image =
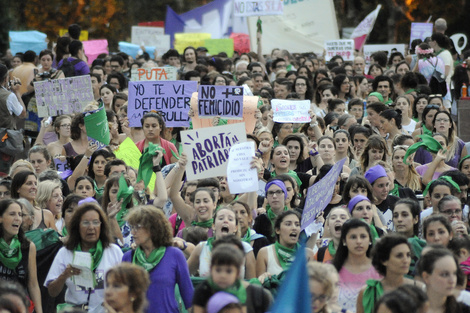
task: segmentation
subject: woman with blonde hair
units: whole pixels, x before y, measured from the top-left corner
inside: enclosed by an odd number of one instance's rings
[[[392,163],[393,171],[395,175],[395,180],[394,184],[400,187],[407,187],[414,191],[421,190],[422,186],[420,176],[416,171],[413,164],[412,158],[411,156],[406,160],[407,164],[405,164],[404,157],[409,146],[403,145],[398,145],[393,148],[392,157]]]
[[[60,230],[64,227],[62,218],[62,214],[63,196],[60,182],[47,180],[39,183],[38,188],[36,199],[37,204],[40,208],[49,210],[54,217],[56,229]]]

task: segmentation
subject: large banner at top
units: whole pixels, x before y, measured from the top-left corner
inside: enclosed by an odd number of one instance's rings
[[[283,15],[283,6],[284,0],[256,0],[258,1],[250,0],[234,0],[234,16],[254,16],[277,15]]]
[[[307,0],[301,1],[288,0],[284,1],[283,15],[267,16],[261,16],[263,32],[262,37],[262,54],[270,54],[273,48],[287,49],[290,52],[315,52],[320,54],[323,52],[325,40],[333,40],[340,39],[338,29],[333,0]],[[251,51],[256,51],[257,17],[248,17],[249,30],[251,45]]]

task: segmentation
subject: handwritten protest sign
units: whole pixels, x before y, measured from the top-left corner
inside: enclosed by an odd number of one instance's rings
[[[191,180],[200,179],[226,175],[229,156],[230,147],[237,143],[246,141],[246,132],[244,122],[239,124],[219,126],[186,131],[181,131],[181,137],[183,146],[183,150],[188,157],[188,163],[186,169],[187,180]]]
[[[164,27],[156,27],[136,26],[132,26],[131,33],[131,43],[141,46],[141,45],[146,46],[151,46],[155,47],[157,45],[158,41],[157,37],[164,35]]]
[[[226,52],[228,57],[232,57],[233,56],[234,48],[234,40],[231,38],[225,38],[223,39],[206,39],[204,42],[204,47],[208,48],[208,53],[211,55],[216,55],[221,52]]]
[[[204,46],[204,43],[206,39],[211,39],[211,34],[207,33],[176,33],[175,36],[174,48],[181,54],[185,53],[184,52],[184,49],[189,46],[197,47]]]
[[[258,182],[258,174],[256,168],[251,168],[250,162],[252,161],[252,157],[255,156],[255,147],[253,141],[249,141],[236,144],[230,148],[229,159],[227,167],[227,180],[231,194],[236,194],[257,191],[259,187]]]
[[[333,56],[338,55],[342,57],[345,61],[353,61],[354,59],[354,40],[350,39],[351,40],[333,40],[325,41],[325,47],[326,53],[325,57],[326,61],[330,61]]]
[[[331,200],[333,195],[335,185],[340,174],[343,168],[346,158],[344,158],[335,164],[330,170],[326,176],[325,176],[319,181],[310,187],[308,189],[301,222],[301,230],[303,230],[311,224],[315,219],[318,214],[324,210]]]
[[[202,85],[199,87],[198,98],[198,111],[200,117],[210,117],[219,116],[223,118],[237,118],[242,119],[243,111],[243,87],[233,86],[224,86]]]
[[[37,103],[38,115],[39,117],[52,116],[82,112],[86,105],[95,100],[91,84],[91,80],[89,75],[85,75],[54,80],[34,82],[34,86]]]
[[[177,68],[170,66],[165,67],[159,67],[147,69],[148,68],[134,68],[131,70],[131,74],[130,81],[158,81],[177,80]]]
[[[290,100],[272,99],[271,103],[273,111],[273,121],[281,123],[303,123],[310,122],[310,116],[309,112],[310,108],[310,100]]]
[[[400,52],[404,55],[405,55],[406,45],[404,44],[374,44],[372,45],[364,45],[363,48],[365,60],[367,65],[371,64],[370,63],[370,57],[372,53],[379,51],[384,51],[388,53],[389,57],[391,53],[395,51]]]
[[[70,167],[67,161],[67,160],[62,161],[62,160],[58,158],[54,158],[53,162],[54,160],[55,169],[61,177],[63,179],[65,179],[70,176],[73,172]]]
[[[234,16],[246,17],[251,16],[281,15],[283,14],[284,6],[284,1],[274,0],[234,0]]]
[[[243,96],[243,120],[237,119],[227,119],[227,124],[245,123],[246,133],[252,133],[255,127],[257,119],[255,115],[257,110],[258,98],[257,96]],[[191,98],[191,109],[193,113],[193,117],[191,118],[193,129],[198,129],[208,127],[212,127],[212,119],[202,118],[199,117],[198,106],[198,93],[194,93]]]
[[[426,37],[431,37],[433,30],[433,23],[411,23],[410,45],[411,48],[411,42],[415,39],[419,39],[423,40],[423,42]]]
[[[128,116],[129,122],[129,126],[134,127],[141,127],[141,119],[144,114],[153,110],[160,112],[167,126],[174,127],[189,127],[189,121],[188,113],[190,108],[191,94],[197,90],[197,82],[193,81],[162,81],[158,82],[152,81],[143,81],[141,82],[129,82]]]

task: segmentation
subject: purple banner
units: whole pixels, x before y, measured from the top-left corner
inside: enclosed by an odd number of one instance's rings
[[[335,164],[330,170],[327,175],[322,178],[322,179],[310,187],[308,189],[301,222],[301,230],[303,230],[309,226],[315,219],[318,214],[324,210],[331,200],[333,195],[335,185],[340,174],[343,168],[346,158],[344,158]]]
[[[135,82],[129,82],[128,93],[129,97],[128,102],[128,112],[129,126],[134,127],[142,127],[141,123],[141,119],[144,114],[151,111],[156,111],[160,113],[165,121],[166,126],[173,127],[189,127],[189,118],[188,114],[190,107],[190,100],[193,93],[197,91],[197,81],[137,81]]]
[[[68,160],[62,161],[58,158],[55,158],[54,161],[55,168],[58,173],[61,177],[63,179],[65,179],[71,175],[72,175],[73,171],[70,168],[67,161]]]
[[[211,117],[218,116],[224,118],[232,118],[243,119],[243,87],[225,86],[201,85],[198,92],[198,111],[199,117]]]

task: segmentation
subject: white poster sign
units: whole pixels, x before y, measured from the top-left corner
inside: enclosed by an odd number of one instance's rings
[[[156,27],[136,26],[132,26],[131,35],[131,43],[139,45],[150,46],[155,47],[158,45],[158,41],[157,37],[164,35],[164,27]]]
[[[284,1],[276,0],[234,0],[234,16],[241,17],[255,16],[278,15],[282,15],[283,13]]]
[[[290,100],[272,99],[271,103],[273,112],[273,118],[274,122],[283,123],[306,123],[311,121],[309,112],[311,104],[309,100]]]
[[[134,68],[131,70],[131,74],[130,81],[160,81],[177,80],[177,68],[170,66],[165,67],[147,68]]]
[[[227,180],[231,194],[236,194],[257,191],[258,189],[258,174],[256,168],[251,168],[250,164],[255,153],[254,141],[246,141],[248,142],[238,143],[230,148],[229,159],[227,167]]]
[[[325,41],[325,48],[326,52],[325,59],[327,61],[331,60],[332,57],[338,55],[342,57],[346,61],[354,61],[354,40],[350,39],[348,40],[331,40]]]

